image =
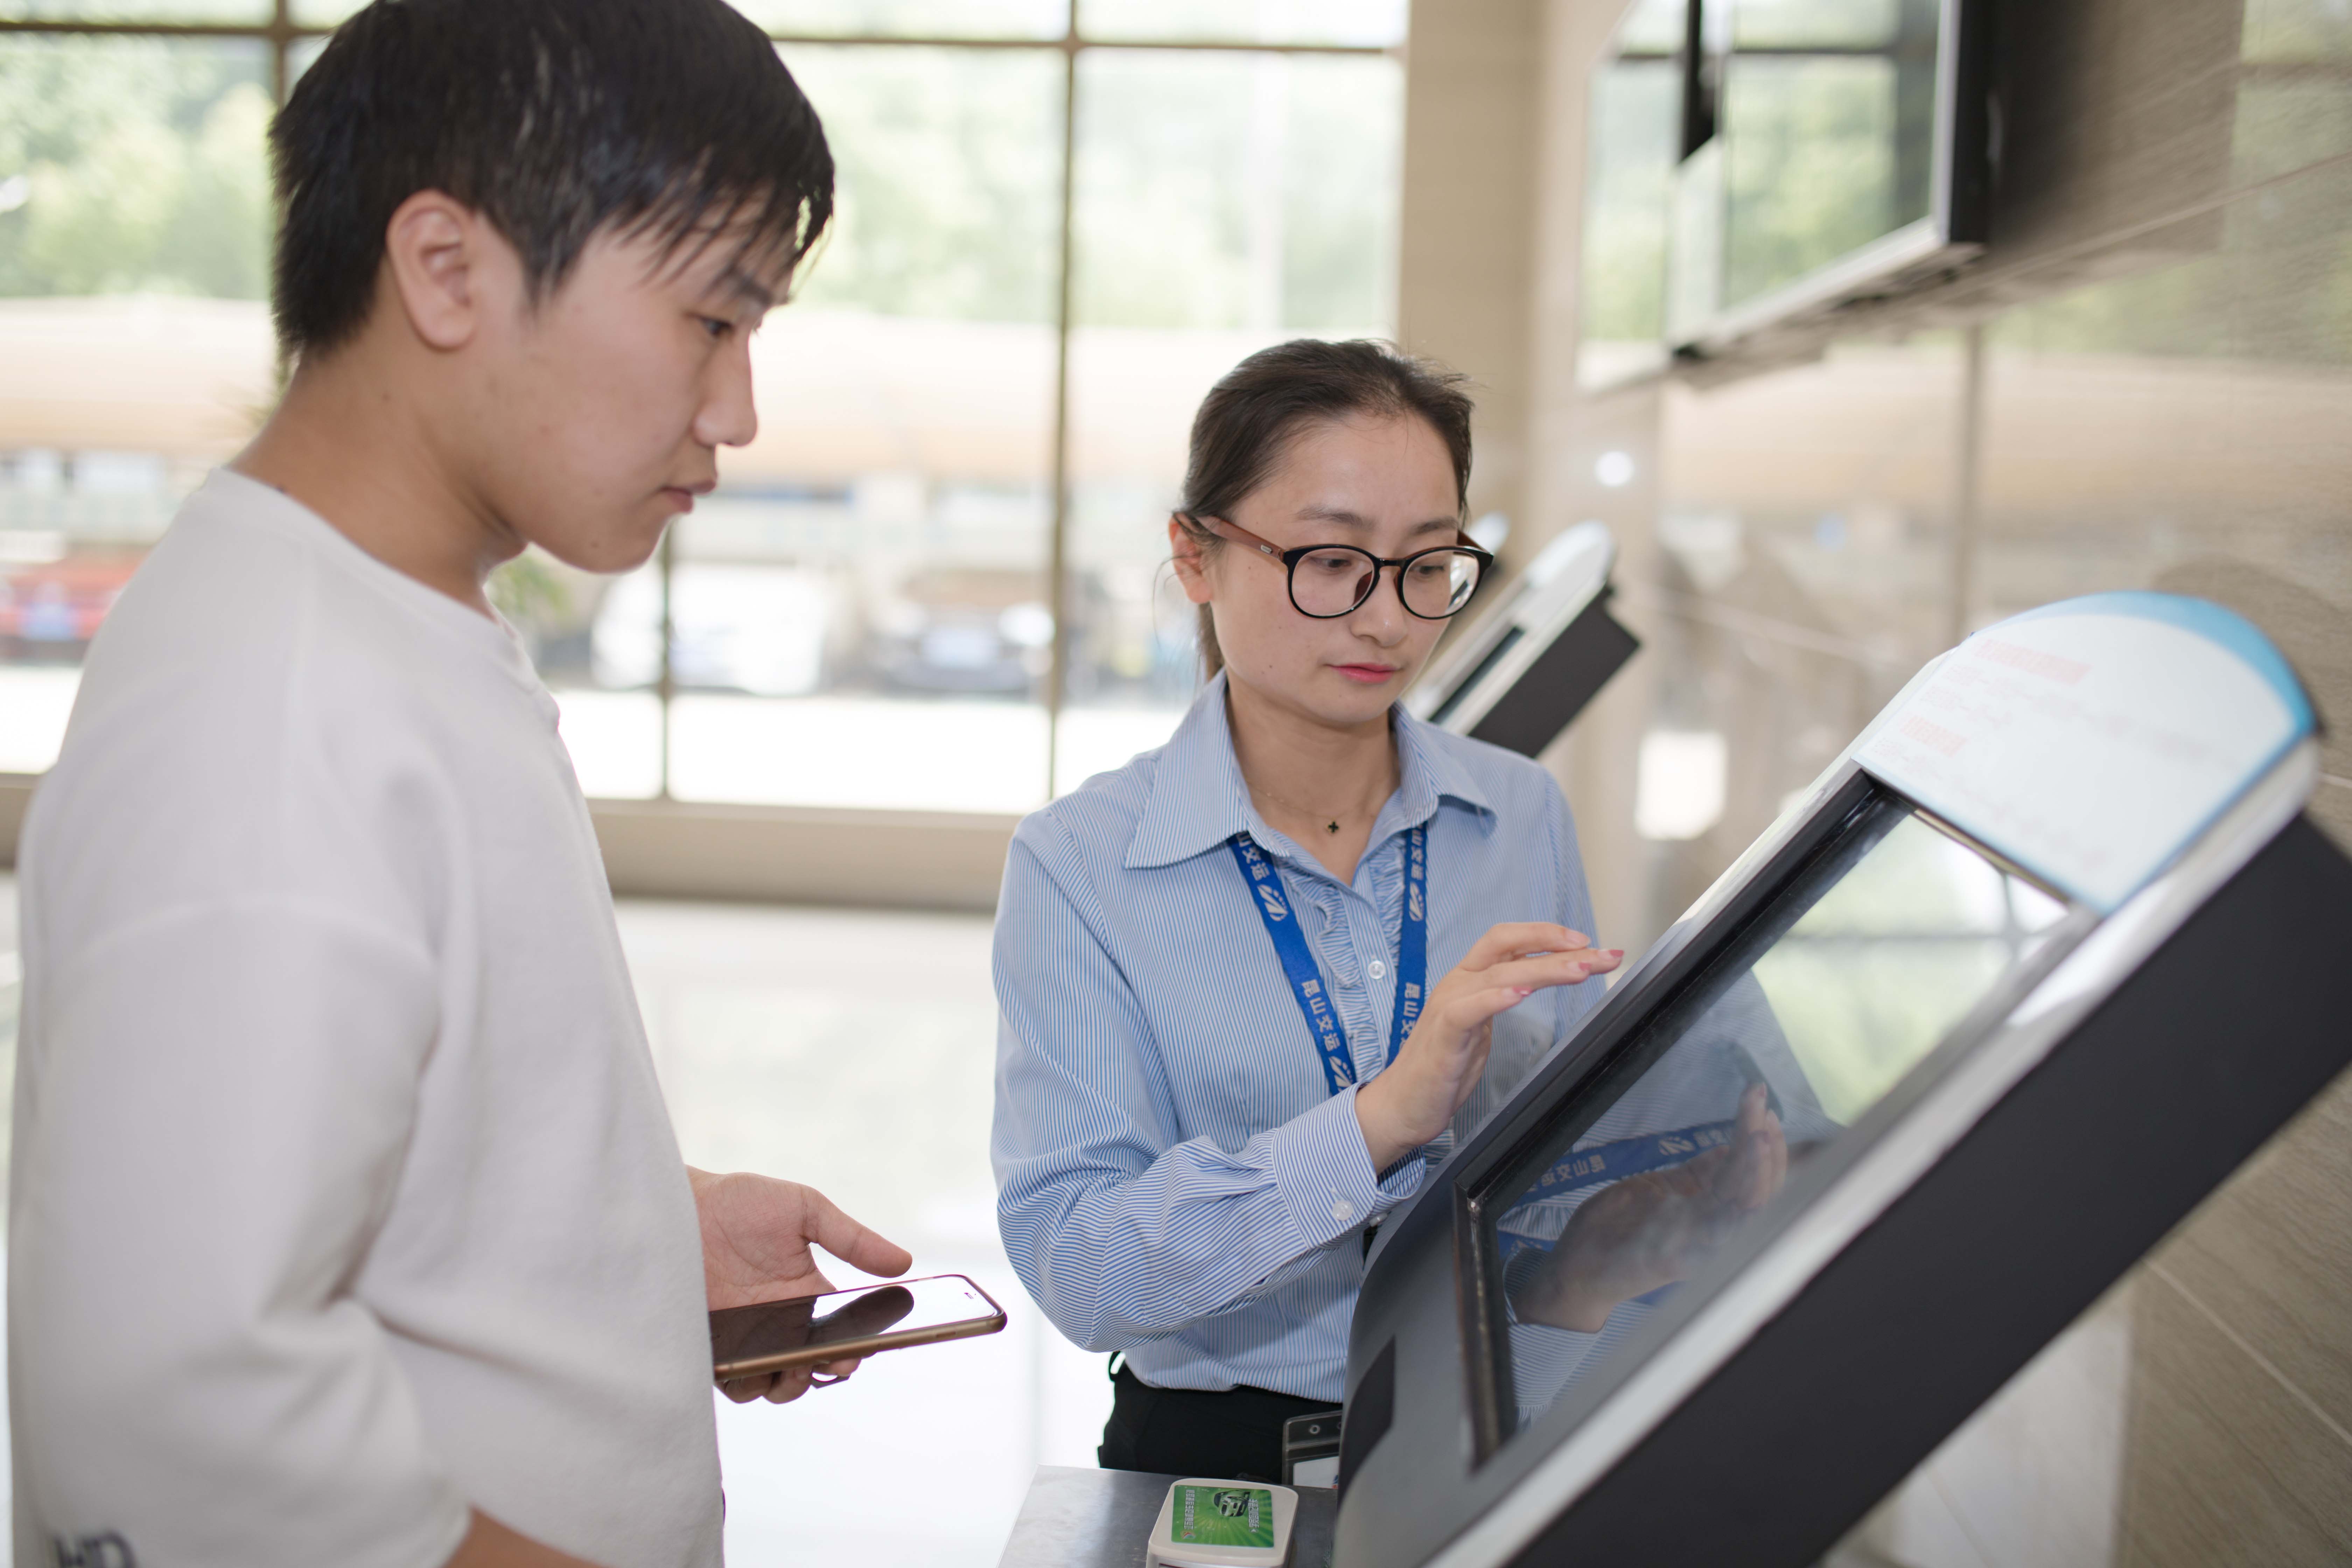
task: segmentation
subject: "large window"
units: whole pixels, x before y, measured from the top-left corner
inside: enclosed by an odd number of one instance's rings
[[[1191,613],[1167,580],[1165,531],[1192,411],[1212,381],[1247,351],[1290,335],[1386,334],[1392,324],[1404,0],[740,0],[771,35],[825,121],[841,169],[838,224],[790,307],[772,317],[754,348],[761,432],[751,447],[721,455],[721,484],[641,573],[596,579],[534,553],[503,570],[492,586],[562,704],[564,733],[588,794],[720,802],[1019,812],[1163,739],[1197,684]],[[0,0],[0,771],[38,772],[53,760],[89,634],[184,496],[251,436],[278,384],[266,305],[268,207],[262,141],[271,104],[355,6],[347,0]]]
[[[80,655],[119,590],[203,471],[237,446],[275,384],[266,297],[268,208],[263,137],[271,105],[272,50],[257,37],[22,35],[0,37],[0,770],[37,772],[52,761],[76,688]]]

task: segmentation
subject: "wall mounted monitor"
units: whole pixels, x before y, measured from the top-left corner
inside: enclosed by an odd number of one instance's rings
[[[2059,605],[1986,629],[1924,670],[1811,790],[1746,854],[1380,1233],[1352,1327],[1337,1560],[1361,1568],[1604,1562],[1808,1565],[2352,1059],[2352,862],[2300,814],[2318,773],[2313,710],[2286,664],[2250,625],[2212,605],[2154,595],[2114,595]]]
[[[1685,139],[1683,113],[1689,0],[1636,0],[1589,78],[1585,188],[1582,209],[1578,380],[1588,390],[1604,389],[1658,371],[1666,364],[1665,300],[1671,191]]]
[[[1823,321],[1940,281],[1982,249],[1987,232],[1993,148],[1986,0],[1637,0],[1591,76],[1582,257],[1580,380],[1590,388],[1612,384],[1662,366],[1669,353],[1695,360],[1724,357],[1774,331]]]
[[[1610,574],[1615,554],[1613,537],[1601,522],[1575,524],[1549,541],[1495,603],[1459,636],[1405,698],[1410,712],[1442,728],[1534,757],[1547,747],[1641,646],[1609,613]]]

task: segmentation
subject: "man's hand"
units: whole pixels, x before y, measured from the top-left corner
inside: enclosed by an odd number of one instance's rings
[[[869,1275],[896,1277],[912,1267],[912,1255],[853,1220],[812,1187],[746,1173],[715,1175],[688,1167],[701,1226],[709,1308],[714,1310],[761,1301],[821,1294],[835,1289],[817,1266],[811,1243]],[[723,1392],[739,1403],[764,1396],[779,1404],[797,1398],[812,1385],[812,1372],[835,1379],[848,1374],[859,1363],[853,1359],[722,1384]]]
[[[1354,1104],[1374,1172],[1383,1172],[1406,1154],[1440,1135],[1474,1089],[1491,1049],[1493,1018],[1541,988],[1575,984],[1619,966],[1622,952],[1593,950],[1585,935],[1549,922],[1497,923],[1475,943],[1460,963],[1432,987],[1413,1031],[1391,1064],[1359,1089]]]
[[[1519,1319],[1580,1331],[1598,1332],[1618,1303],[1690,1277],[1744,1219],[1777,1194],[1786,1179],[1790,1152],[1779,1119],[1769,1108],[1765,1085],[1752,1084],[1742,1096],[1733,1141],[1681,1165],[1625,1179],[1595,1194],[1580,1206],[1542,1269],[1512,1301]]]

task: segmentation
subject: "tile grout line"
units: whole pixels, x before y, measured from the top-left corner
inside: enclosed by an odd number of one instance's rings
[[[2147,1268],[2178,1292],[2342,1442],[2352,1448],[2352,1431],[2348,1431],[2283,1373],[2279,1368],[2160,1264],[2151,1259],[2147,1262]]]
[[[2322,772],[2320,778],[2324,784],[2342,788],[2352,789],[2352,778],[2346,777]]]

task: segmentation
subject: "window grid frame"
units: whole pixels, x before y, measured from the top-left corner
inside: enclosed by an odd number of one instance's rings
[[[1054,295],[1055,360],[1051,444],[1052,489],[1045,566],[1054,631],[1045,691],[1046,728],[1045,789],[1048,801],[1056,794],[1061,717],[1066,691],[1069,657],[1068,534],[1071,500],[1068,381],[1072,327],[1076,98],[1079,57],[1099,50],[1388,58],[1404,60],[1407,46],[1261,42],[1231,38],[1176,39],[1102,38],[1083,33],[1078,18],[1083,0],[1070,0],[1060,37],[947,37],[911,34],[822,33],[767,28],[770,40],[782,47],[861,47],[1060,53],[1062,134],[1056,226],[1057,276]],[[298,22],[292,14],[293,0],[272,0],[269,18],[257,22],[79,21],[63,19],[0,19],[0,39],[22,36],[256,40],[268,45],[272,101],[282,106],[290,89],[292,51],[303,42],[331,37],[334,26]],[[660,647],[656,686],[660,720],[657,801],[671,801],[672,710],[677,691],[672,664],[675,529],[666,530],[656,558],[660,588]]]

